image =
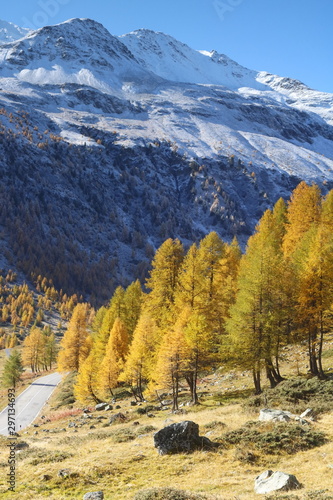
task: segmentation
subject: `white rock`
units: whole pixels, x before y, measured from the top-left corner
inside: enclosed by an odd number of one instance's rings
[[[314,413],[312,409],[309,408],[305,410],[300,416],[300,418],[307,419],[314,419]]]
[[[259,421],[268,421],[283,422],[287,422],[295,418],[295,414],[294,416],[291,412],[275,409],[262,409],[261,411],[260,409]]]
[[[255,492],[258,494],[265,494],[270,493],[276,491],[288,491],[297,489],[301,488],[301,484],[298,481],[294,475],[287,474],[279,471],[274,472],[268,469],[255,479]]]

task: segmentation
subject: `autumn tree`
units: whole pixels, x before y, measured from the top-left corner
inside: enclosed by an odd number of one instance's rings
[[[264,367],[273,388],[282,378],[273,363],[273,357],[278,357],[277,346],[281,336],[276,334],[283,331],[285,324],[283,315],[284,311],[281,307],[284,291],[284,272],[281,242],[277,234],[277,221],[271,211],[267,210],[260,221],[256,229],[256,233],[249,239],[246,253],[241,260],[237,285],[238,291],[235,304],[230,307],[230,319],[226,322],[227,330],[230,335],[234,345],[234,353],[243,367],[252,370],[256,393],[261,393],[261,371]]]
[[[88,328],[88,321],[90,313],[88,304],[80,303],[75,307],[70,321],[68,327],[60,344],[60,351],[58,357],[58,369],[61,371],[78,371],[81,364],[87,357],[90,351],[92,343]]]
[[[151,373],[155,362],[156,350],[158,347],[158,337],[156,324],[153,318],[148,313],[143,312],[134,331],[132,342],[129,349],[129,353],[123,371],[118,380],[128,383],[131,387],[134,395],[136,399],[143,400],[143,386],[151,377]]]
[[[132,339],[134,331],[137,325],[141,313],[143,298],[143,294],[140,282],[137,280],[132,283],[126,288],[124,296],[124,315],[123,319],[126,326],[129,338]]]
[[[157,356],[157,361],[154,370],[151,375],[155,389],[159,389],[172,391],[172,411],[178,410],[178,401],[180,381],[185,375],[188,369],[191,368],[190,364],[193,358],[193,349],[189,348],[189,344],[185,339],[185,330],[188,322],[189,310],[185,310],[178,319],[169,334],[164,336],[162,343],[159,348]]]
[[[25,339],[23,343],[23,363],[30,366],[32,372],[37,372],[44,368],[44,361],[45,347],[46,339],[41,329],[37,327],[32,327],[29,334]]]
[[[182,244],[177,240],[167,239],[156,252],[155,256],[152,263],[152,269],[146,283],[146,287],[150,290],[149,294],[146,296],[144,305],[145,309],[155,320],[158,327],[165,331],[172,322],[172,310],[174,303],[179,270],[182,262],[184,253]]]
[[[74,392],[75,398],[79,401],[84,404],[91,402],[93,402],[96,404],[102,402],[98,395],[99,379],[99,372],[100,364],[98,359],[97,359],[95,351],[92,349],[89,354],[80,365],[78,375],[74,387]]]
[[[315,184],[310,186],[303,181],[302,181],[293,192],[289,202],[286,216],[287,220],[286,228],[286,232],[284,236],[283,247],[285,257],[293,257],[303,237],[312,226],[319,224],[321,209],[321,195],[319,187]]]
[[[116,318],[112,329],[110,335],[108,343],[106,347],[105,354],[100,366],[99,373],[99,388],[104,393],[109,393],[112,397],[113,393],[112,389],[118,386],[118,378],[124,366],[128,349],[128,334],[127,329],[124,323],[120,318]]]
[[[208,369],[216,359],[215,342],[215,336],[212,331],[205,315],[197,311],[188,311],[183,313],[188,315],[184,329],[184,336],[187,347],[188,359],[185,377],[189,385],[191,393],[191,399],[193,404],[198,404],[197,382],[200,371]]]
[[[210,232],[200,243],[198,252],[200,264],[200,277],[202,285],[202,301],[200,309],[200,313],[204,315],[211,331],[215,333],[217,342],[219,336],[222,332],[221,303],[221,296],[222,292],[220,280],[221,270],[221,262],[225,249],[225,243],[219,237],[216,232]]]
[[[299,273],[299,301],[298,318],[300,323],[301,337],[307,338],[310,370],[313,375],[317,375],[321,378],[325,378],[322,362],[322,355],[324,336],[332,329],[333,323],[333,313],[332,309],[333,299],[333,235],[332,231],[333,219],[333,190],[327,196],[323,203],[321,221],[317,230],[312,232],[306,259]]]

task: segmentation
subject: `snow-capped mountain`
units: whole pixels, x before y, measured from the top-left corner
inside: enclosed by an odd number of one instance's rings
[[[73,276],[73,271],[64,272],[69,261],[75,268],[78,257],[83,267],[76,278],[82,290],[95,293],[94,287],[80,282],[90,264],[99,280],[107,279],[107,273],[98,274],[98,261],[112,257],[110,268],[119,281],[125,267],[128,279],[143,277],[145,269],[141,262],[167,237],[180,237],[189,243],[213,228],[228,240],[236,233],[243,245],[260,215],[282,195],[286,197],[300,180],[315,181],[326,189],[333,184],[333,95],[316,91],[297,81],[247,69],[217,52],[197,51],[163,33],[141,30],[119,37],[112,36],[100,23],[87,19],[73,19],[61,24],[42,28],[14,41],[0,44],[0,105],[1,195],[0,222],[22,268],[45,274],[43,255],[46,237],[49,245],[48,253],[58,263],[53,272],[56,280],[58,275]],[[32,265],[21,255],[23,247],[34,256]],[[26,210],[34,212],[30,219],[25,217]],[[27,242],[22,234],[32,234]],[[18,247],[15,243],[18,239],[23,241]]]
[[[21,38],[27,35],[30,31],[29,29],[25,28],[21,28],[12,23],[0,20],[0,44],[11,42],[12,42]]]

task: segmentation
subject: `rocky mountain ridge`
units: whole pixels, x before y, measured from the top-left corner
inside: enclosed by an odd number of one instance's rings
[[[225,56],[214,52],[196,51],[163,33],[141,30],[119,37],[112,36],[100,23],[86,19],[73,19],[59,25],[44,27],[12,42],[0,42],[0,151],[1,188],[0,224],[2,235],[2,257],[27,274],[36,271],[54,279],[56,285],[72,292],[82,292],[99,303],[109,297],[117,284],[125,284],[137,277],[144,281],[149,260],[157,247],[168,237],[180,237],[186,245],[214,229],[228,241],[236,234],[243,246],[261,214],[281,196],[287,197],[301,179],[317,182],[325,191],[333,185],[333,131],[332,122],[333,96],[315,91],[296,81],[246,69]]]

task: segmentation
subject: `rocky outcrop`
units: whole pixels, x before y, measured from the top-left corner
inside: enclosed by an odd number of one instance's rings
[[[91,492],[87,493],[83,496],[83,500],[103,500],[104,498],[104,493],[101,491],[97,491],[99,492]]]
[[[123,423],[126,422],[127,418],[126,417],[123,413],[118,413],[113,415],[112,415],[109,420],[109,424]]]
[[[260,409],[259,421],[287,422],[294,418],[295,417],[291,412],[279,410],[277,409],[262,409],[261,411]]]
[[[199,425],[191,421],[183,421],[183,422],[172,424],[158,431],[154,436],[154,444],[160,455],[180,453],[188,453],[197,450],[212,449],[217,445],[213,443],[207,438],[199,436]]]
[[[268,469],[255,479],[255,492],[259,494],[265,494],[277,491],[289,491],[301,488],[301,485],[298,481],[294,475],[287,474],[282,472],[274,472]]]
[[[309,425],[309,420],[314,421],[312,409],[308,409],[299,416],[295,415],[290,412],[277,409],[261,409],[259,416],[259,421],[266,422],[270,421],[277,422],[288,422],[292,419],[302,425]],[[307,419],[304,418],[307,417]]]

